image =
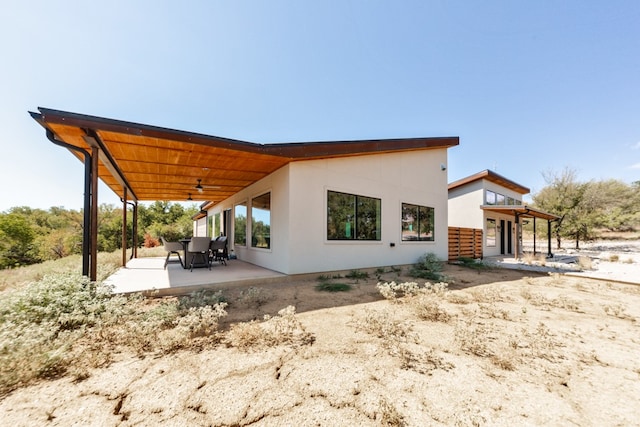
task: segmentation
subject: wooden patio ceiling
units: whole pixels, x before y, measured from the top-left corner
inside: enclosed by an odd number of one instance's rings
[[[378,140],[342,141],[260,144],[74,113],[43,108],[39,108],[39,113],[30,113],[37,122],[55,135],[55,139],[75,147],[90,151],[92,146],[97,146],[100,150],[98,173],[100,179],[122,199],[126,187],[128,199],[142,201],[168,200],[173,201],[185,201],[190,197],[195,200],[217,203],[231,196],[280,168],[293,161],[372,154],[377,153],[446,148],[460,144],[458,137],[392,139]],[[83,162],[85,158],[74,150],[69,150]],[[199,183],[202,187],[199,191],[196,187]]]

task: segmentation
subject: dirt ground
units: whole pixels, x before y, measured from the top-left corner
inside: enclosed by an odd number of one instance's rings
[[[640,286],[558,275],[500,269],[476,270],[450,265],[444,269],[450,286],[444,294],[393,301],[383,299],[375,286],[380,281],[407,280],[393,271],[363,279],[334,279],[330,281],[353,284],[351,292],[316,291],[317,279],[262,287],[258,298],[242,299],[248,290],[230,289],[228,314],[221,326],[224,335],[235,322],[259,319],[292,304],[307,338],[278,345],[246,347],[221,344],[202,350],[186,350],[160,357],[125,355],[107,368],[93,371],[89,377],[79,382],[67,377],[17,390],[0,400],[1,425],[22,426],[44,425],[51,426],[207,425],[220,426],[348,426],[404,425],[415,426],[551,425],[618,426],[640,425]]]

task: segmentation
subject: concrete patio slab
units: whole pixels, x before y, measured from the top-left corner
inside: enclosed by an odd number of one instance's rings
[[[197,290],[219,288],[233,284],[249,285],[254,283],[258,284],[266,281],[281,280],[286,279],[287,275],[235,259],[227,261],[227,265],[213,264],[211,270],[204,268],[184,269],[178,262],[170,262],[165,270],[164,267],[165,257],[151,257],[147,258],[135,258],[130,260],[126,267],[122,268],[105,280],[106,284],[113,286],[114,293],[129,293],[142,292],[149,295],[161,296],[170,295],[185,295]]]

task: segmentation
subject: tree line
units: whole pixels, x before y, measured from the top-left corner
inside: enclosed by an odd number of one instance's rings
[[[553,222],[552,231],[559,249],[563,238],[573,240],[577,249],[581,241],[595,239],[602,230],[625,232],[640,229],[640,181],[629,184],[614,179],[583,182],[577,180],[575,171],[567,169],[560,172],[547,172],[543,174],[547,185],[531,197],[536,208],[558,215],[561,219]],[[68,210],[61,207],[53,207],[47,210],[24,207],[14,207],[0,214],[0,269],[22,266],[65,257],[82,252],[83,215],[81,210]],[[138,209],[138,242],[152,245],[161,235],[170,241],[191,235],[193,228],[193,216],[200,210],[195,204],[187,207],[181,204],[164,201],[157,201],[149,205],[139,204]],[[99,206],[98,241],[98,251],[112,252],[122,247],[122,208],[103,203]],[[132,225],[132,213],[127,214],[127,229],[128,247],[133,246]],[[544,235],[547,230],[541,230],[539,234]]]
[[[623,232],[635,231],[640,229],[640,181],[636,181],[630,184],[614,179],[582,182],[577,179],[576,171],[566,168],[560,172],[547,172],[542,174],[547,185],[539,192],[532,196],[534,206],[540,209],[559,216],[558,220],[553,222],[552,233],[559,249],[563,238],[575,242],[575,246],[578,250],[580,242],[597,238],[602,231]]]
[[[65,257],[82,252],[83,214],[81,210],[68,210],[61,207],[53,207],[47,210],[24,207],[14,207],[0,214],[0,269],[17,267]],[[138,242],[152,245],[161,235],[170,241],[192,235],[193,225],[193,217],[200,209],[195,205],[186,207],[181,204],[164,201],[157,201],[149,205],[138,204]],[[98,251],[111,252],[122,248],[122,228],[123,212],[121,208],[108,204],[101,204],[98,209]],[[133,246],[133,220],[130,207],[127,216],[127,247]]]

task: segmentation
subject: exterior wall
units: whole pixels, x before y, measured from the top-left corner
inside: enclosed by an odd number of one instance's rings
[[[205,217],[199,219],[195,221],[194,228],[194,236],[206,236],[207,217]]]
[[[448,226],[456,227],[475,228],[484,228],[484,223],[483,218],[479,207],[484,203],[484,188],[481,181],[475,181],[465,186],[456,188],[450,191],[448,195]]]
[[[271,211],[270,216],[271,242],[270,249],[251,248],[250,243],[250,221],[247,221],[247,246],[235,246],[233,232],[228,237],[228,244],[229,252],[233,251],[239,259],[267,268],[277,271],[287,273],[289,268],[289,166],[287,165],[268,176],[231,197],[216,205],[209,212],[209,216],[218,213],[222,213],[227,209],[232,209],[232,219],[235,214],[234,206],[242,202],[247,202],[247,216],[250,220],[251,212],[251,199],[267,192],[271,192]]]
[[[330,159],[292,162],[260,181],[215,206],[209,211],[209,215],[232,208],[238,203],[245,201],[249,218],[251,210],[251,198],[271,191],[271,250],[233,245],[233,236],[229,236],[229,249],[234,251],[239,259],[270,269],[288,274],[312,273],[414,263],[422,255],[432,251],[442,260],[448,259],[447,208],[447,173],[441,169],[441,164],[447,165],[447,150],[443,149],[379,154]],[[381,241],[328,241],[326,236],[327,220],[327,190],[336,191],[381,199]],[[435,210],[435,240],[431,242],[419,241],[401,242],[401,206],[402,202],[431,207]],[[248,225],[247,236],[252,235]]]
[[[319,272],[414,263],[422,255],[432,251],[441,259],[447,259],[448,244],[447,221],[447,173],[441,169],[441,164],[446,165],[447,157],[446,149],[382,154],[291,163],[291,215],[290,252],[291,260],[288,273]],[[329,190],[381,199],[381,241],[329,241],[326,236],[327,220],[327,194]],[[401,206],[403,202],[435,208],[435,242],[401,242]]]
[[[504,250],[505,254],[509,254],[507,242],[508,240],[507,233],[511,233],[512,244],[511,253],[513,254],[515,250],[515,217],[510,215],[504,215],[493,212],[482,211],[481,215],[483,219],[483,227],[482,225],[484,239],[483,246],[483,252],[484,256],[496,256],[501,255],[501,232],[499,228],[501,220],[504,220],[504,224],[505,228],[504,233]],[[495,246],[487,246],[487,235],[486,220],[487,218],[495,219],[498,229],[496,235],[496,241]],[[511,230],[507,229],[509,220],[511,223]]]
[[[487,246],[487,218],[496,219],[496,227],[500,228],[500,221],[504,219],[504,253],[509,255],[508,240],[507,234],[511,233],[511,254],[515,249],[515,216],[484,211],[479,207],[485,204],[485,191],[489,190],[521,201],[524,195],[484,179],[471,182],[464,186],[453,189],[449,192],[449,226],[460,227],[478,228],[483,230],[483,256],[494,256],[501,255],[501,231],[497,229],[495,246]],[[511,221],[511,230],[508,229],[508,221]]]

